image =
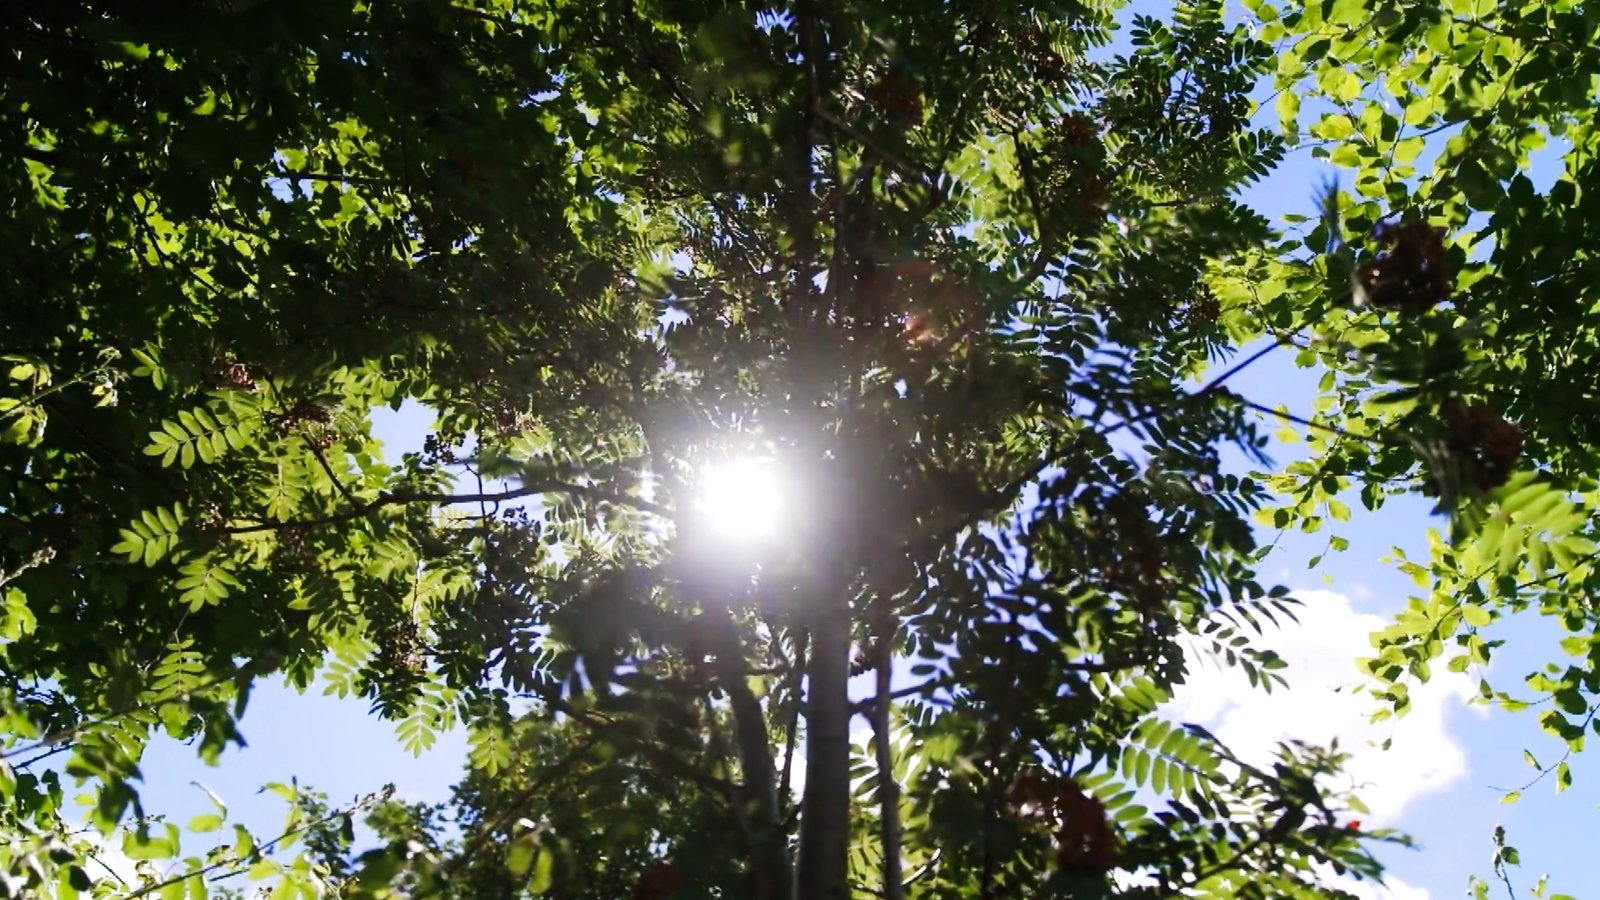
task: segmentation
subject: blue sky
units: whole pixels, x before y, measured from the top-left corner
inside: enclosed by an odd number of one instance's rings
[[[1273,639],[1290,662],[1291,690],[1264,697],[1220,671],[1203,671],[1175,703],[1172,713],[1198,719],[1245,753],[1265,753],[1279,737],[1338,738],[1356,756],[1352,767],[1370,786],[1363,792],[1374,811],[1367,824],[1397,826],[1415,835],[1423,849],[1385,853],[1394,880],[1390,892],[1368,891],[1363,896],[1417,900],[1459,896],[1470,873],[1489,877],[1490,833],[1503,823],[1528,866],[1513,876],[1519,891],[1526,891],[1541,871],[1551,872],[1553,889],[1580,895],[1593,879],[1585,853],[1600,796],[1582,759],[1574,761],[1574,788],[1557,798],[1548,782],[1529,790],[1517,805],[1501,805],[1499,788],[1519,787],[1534,775],[1521,758],[1525,748],[1546,764],[1561,751],[1539,732],[1532,713],[1512,715],[1467,707],[1477,676],[1442,673],[1416,697],[1414,713],[1401,721],[1368,726],[1363,717],[1376,703],[1349,690],[1360,682],[1352,660],[1366,649],[1365,634],[1403,606],[1417,587],[1385,561],[1394,546],[1425,559],[1428,529],[1441,526],[1422,499],[1403,499],[1372,515],[1352,501],[1353,517],[1336,532],[1351,540],[1347,552],[1327,556],[1315,571],[1305,565],[1325,548],[1326,535],[1284,534],[1264,574],[1295,589],[1306,604],[1302,624]],[[227,800],[234,818],[269,836],[282,814],[282,801],[256,792],[263,783],[297,777],[341,802],[393,782],[403,798],[442,800],[461,771],[466,745],[460,733],[443,735],[432,750],[414,758],[400,747],[392,726],[369,715],[365,703],[263,685],[256,690],[242,728],[250,746],[228,751],[218,769],[199,764],[191,748],[164,739],[154,742],[144,760],[147,804],[179,822],[210,808],[204,793],[189,783],[197,780]],[[1229,384],[1255,401],[1308,413],[1318,373],[1296,369],[1287,351],[1271,355]],[[1245,194],[1250,203],[1269,215],[1314,214],[1313,190],[1330,172],[1302,153]],[[1560,657],[1551,629],[1538,622],[1512,622],[1502,630],[1510,642],[1490,671],[1499,686],[1510,686],[1539,662]],[[428,424],[421,410],[380,417],[379,432],[395,453],[418,449]],[[1294,445],[1275,444],[1270,452],[1280,464],[1303,451]],[[1367,745],[1392,736],[1388,753]],[[1140,2],[1140,10],[1159,13],[1155,5]]]

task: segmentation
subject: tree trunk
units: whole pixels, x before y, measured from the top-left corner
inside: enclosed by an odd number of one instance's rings
[[[802,802],[799,859],[799,900],[849,900],[847,869],[849,841],[849,725],[851,712],[847,691],[850,649],[850,624],[848,598],[842,590],[817,598],[828,606],[819,609],[812,636],[807,689],[806,779]]]
[[[899,813],[900,791],[894,776],[890,734],[892,706],[891,693],[893,650],[893,622],[885,616],[877,634],[876,673],[876,697],[872,709],[878,771],[878,796],[880,807],[880,834],[882,846],[882,895],[885,900],[903,900]]]
[[[760,703],[740,674],[736,679],[726,679],[735,720],[735,734],[740,755],[746,789],[750,794],[749,803],[752,849],[751,859],[758,900],[790,900],[794,887],[786,836],[780,819],[776,782],[776,766]]]
[[[759,700],[750,689],[744,670],[745,659],[731,615],[725,607],[718,610],[711,625],[715,648],[718,680],[728,693],[735,726],[735,738],[746,796],[742,819],[748,824],[750,878],[755,892],[752,900],[791,900],[794,886],[788,846],[778,804],[776,763],[763,709]]]

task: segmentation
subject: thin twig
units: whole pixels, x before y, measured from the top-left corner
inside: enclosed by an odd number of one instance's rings
[[[1109,674],[1146,666],[1150,661],[1142,658],[1125,657],[1113,660],[1089,661],[1072,661],[1057,664],[1061,671],[1089,674]],[[915,695],[930,693],[965,683],[970,677],[953,673],[933,678],[916,685],[889,692],[887,696],[892,701]],[[864,710],[875,710],[883,694],[879,694],[862,700],[861,705]]]
[[[208,680],[192,687],[186,687],[170,695],[152,699],[81,721],[48,734],[29,744],[0,751],[0,761],[6,761],[16,757],[43,751],[71,740],[86,730],[109,723],[119,718],[144,709],[149,709],[177,700],[186,695],[194,695],[234,678],[256,666],[257,660],[251,660],[224,672],[218,673]]]
[[[334,821],[387,798],[392,795],[392,785],[381,791],[362,797],[350,807],[334,811],[323,817],[287,830],[278,836],[254,848],[242,857],[234,855],[194,870],[161,881],[146,885],[127,895],[123,900],[137,900],[163,891],[167,888],[194,879],[205,879],[214,872],[233,866],[234,870],[209,879],[216,882],[245,872],[244,864],[253,863],[274,850],[279,844],[320,825]]]
[[[791,705],[785,741],[784,761],[782,765],[779,795],[781,801],[788,802],[790,797],[792,778],[792,766],[796,748],[799,718],[802,706],[802,683],[806,669],[806,661],[809,639],[809,630],[802,629],[798,638],[794,665],[791,671],[789,686]]]
[[[320,446],[310,436],[302,436],[305,443],[330,479],[338,492],[349,502],[358,505],[360,501],[351,491],[335,471]]]
[[[273,522],[261,522],[227,529],[228,534],[242,534],[281,530],[288,528],[308,528],[342,523],[363,517],[386,507],[416,503],[435,503],[443,505],[497,503],[548,493],[564,493],[627,506],[668,518],[672,513],[666,507],[617,491],[555,479],[549,479],[525,484],[518,488],[500,492],[457,494],[398,490],[382,492],[377,498],[340,512],[321,517]]]
[[[0,570],[0,589],[31,569],[46,565],[54,559],[56,554],[53,547],[46,546],[36,550],[14,570],[10,571]]]
[[[899,812],[900,788],[894,774],[890,731],[892,702],[875,703],[872,716],[878,779],[878,800],[880,808],[880,838],[882,858],[882,896],[887,900],[902,900],[901,827]],[[880,600],[880,612],[875,661],[877,695],[883,697],[890,693],[896,621],[887,603]]]
[[[1289,342],[1288,338],[1280,338],[1219,374],[1196,391],[1182,395],[1173,403],[1155,407],[1117,422],[1099,433],[1101,437],[1106,437],[1132,425],[1148,420],[1169,411],[1177,405],[1192,402],[1217,392],[1226,382],[1275,350]]]

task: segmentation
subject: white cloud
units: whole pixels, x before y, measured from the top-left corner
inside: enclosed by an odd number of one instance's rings
[[[1343,891],[1360,900],[1431,900],[1431,893],[1426,889],[1414,887],[1398,879],[1392,877],[1386,878],[1384,884],[1378,884],[1368,881],[1358,881],[1348,876],[1337,876],[1329,873],[1321,881],[1325,886]]]
[[[1355,659],[1371,652],[1370,633],[1388,624],[1382,616],[1354,612],[1348,597],[1328,590],[1297,591],[1299,621],[1267,635],[1262,644],[1277,651],[1289,665],[1284,673],[1289,685],[1266,694],[1251,687],[1241,671],[1226,669],[1219,661],[1199,660],[1192,667],[1190,679],[1166,710],[1173,718],[1206,726],[1235,753],[1255,763],[1269,759],[1278,741],[1291,738],[1324,745],[1335,738],[1350,756],[1346,769],[1372,813],[1362,818],[1368,826],[1394,826],[1407,805],[1419,796],[1445,789],[1468,774],[1467,753],[1448,728],[1449,710],[1461,708],[1474,691],[1470,678],[1438,668],[1428,686],[1412,686],[1412,709],[1406,717],[1373,724],[1369,717],[1379,704],[1372,696],[1352,690],[1364,677],[1355,669]],[[1392,896],[1404,900],[1427,896],[1408,888]],[[1385,739],[1393,739],[1388,751],[1379,746]]]

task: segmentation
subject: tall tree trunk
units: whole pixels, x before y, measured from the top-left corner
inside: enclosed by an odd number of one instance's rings
[[[779,803],[786,806],[792,802],[791,788],[798,727],[803,705],[803,688],[808,655],[810,634],[809,630],[801,629],[795,651],[794,663],[788,690],[791,705],[786,725],[784,755],[779,784]]]
[[[876,697],[872,709],[878,771],[878,796],[880,807],[880,835],[882,847],[882,895],[885,900],[902,900],[901,832],[899,814],[900,790],[894,775],[890,735],[892,706],[891,691],[894,638],[894,622],[885,614],[880,620],[877,636],[876,657],[873,661],[876,668]]]
[[[780,817],[776,781],[776,766],[760,703],[741,676],[735,681],[727,680],[735,721],[735,730],[749,803],[752,848],[751,859],[758,900],[791,900],[794,884],[786,836]]]
[[[851,713],[847,690],[850,650],[850,623],[848,598],[842,589],[817,598],[827,605],[817,611],[808,670],[806,756],[806,778],[801,811],[798,900],[849,900],[847,872],[849,840],[849,724]]]
[[[728,693],[735,726],[735,738],[746,796],[742,819],[748,824],[750,846],[749,865],[755,900],[791,900],[794,886],[787,839],[781,818],[777,789],[777,769],[763,707],[750,688],[744,671],[745,659],[731,613],[724,607],[715,612],[716,619],[711,624],[715,647],[718,680]]]

